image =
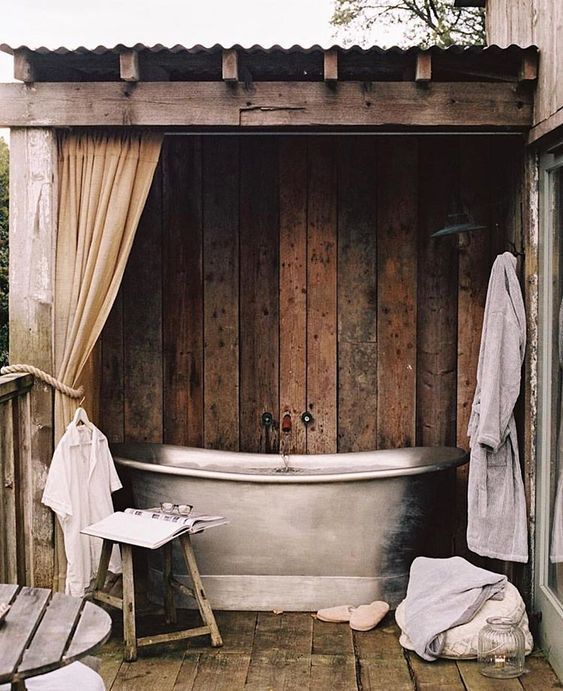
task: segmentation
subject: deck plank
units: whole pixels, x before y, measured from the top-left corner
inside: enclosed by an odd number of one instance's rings
[[[463,691],[465,687],[461,679],[460,673],[454,660],[439,660],[432,662],[426,662],[412,651],[407,654],[408,661],[411,671],[414,675],[417,690],[424,691]]]
[[[523,687],[526,691],[546,691],[550,689],[561,689],[563,685],[558,679],[555,673],[544,656],[540,654],[535,654],[526,658],[525,669],[528,671],[518,679]]]
[[[412,691],[415,687],[410,675],[406,660],[392,659],[381,659],[373,657],[359,660],[360,679],[362,691],[389,691],[391,688],[394,691]]]
[[[103,680],[105,686],[108,691],[112,688],[123,662],[123,643],[116,637],[112,637],[97,655],[100,662],[100,668],[98,671]]]
[[[245,688],[246,691],[296,691],[308,691],[310,687],[311,665],[311,655],[293,655],[280,650],[260,655],[252,655]]]
[[[244,689],[250,663],[250,655],[227,653],[220,652],[214,655],[202,654],[199,659],[196,676],[190,691],[240,691]],[[183,667],[178,676],[179,680],[182,673]],[[175,691],[182,687],[175,686]]]
[[[253,656],[265,655],[270,652],[281,651],[290,655],[310,655],[312,646],[313,630],[313,619],[308,613],[288,612],[278,615],[268,612],[258,612],[256,630],[252,652]]]
[[[518,679],[494,679],[483,676],[480,672],[480,664],[475,660],[466,661],[460,660],[456,663],[460,672],[463,681],[468,691],[521,691],[522,687]]]
[[[355,660],[354,656],[344,655],[313,655],[311,659],[311,668],[310,691],[325,691],[329,689],[332,691],[352,691],[357,689]]]
[[[323,622],[315,619],[313,633],[313,646],[312,650],[314,655],[354,655],[354,647],[352,631],[347,623],[335,623]]]
[[[214,611],[216,619],[223,641],[223,646],[214,652],[242,653],[250,653],[252,649],[256,627],[257,613],[253,612],[231,611]],[[188,641],[187,647],[190,652],[197,651],[213,652],[210,649],[208,637],[202,637]]]
[[[161,691],[172,691],[182,666],[184,655],[184,650],[159,647],[151,649],[148,655],[144,655],[134,662],[123,663],[111,688],[112,691],[153,691],[157,689]]]
[[[198,667],[201,654],[188,651],[184,657],[182,664],[178,673],[174,687],[173,686],[174,691],[193,691],[195,679],[197,675]]]
[[[399,641],[400,630],[394,620],[393,615],[388,614],[378,627],[368,632],[354,632],[354,643],[357,656],[361,659],[368,658],[377,658],[383,660],[404,660],[404,653]]]

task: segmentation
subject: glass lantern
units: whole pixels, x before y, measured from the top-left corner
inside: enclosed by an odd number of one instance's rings
[[[481,664],[481,673],[487,677],[500,678],[516,678],[524,672],[525,650],[525,639],[523,633],[512,619],[505,617],[491,617],[487,619],[487,624],[480,630],[478,640],[478,660]]]

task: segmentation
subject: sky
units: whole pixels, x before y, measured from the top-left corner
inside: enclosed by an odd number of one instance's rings
[[[310,45],[316,43],[328,45],[334,42],[334,28],[329,24],[335,0],[18,0],[0,0],[0,7],[4,4],[0,29],[0,42],[15,46],[24,44],[34,48],[43,45],[53,48],[63,45],[67,47],[125,44],[130,45],[140,42],[147,44],[161,43],[169,46],[179,43],[184,45],[220,43],[226,45],[237,43],[247,46],[256,43],[268,46],[277,43],[287,46],[294,44]],[[0,81],[12,80],[12,57],[0,53]]]

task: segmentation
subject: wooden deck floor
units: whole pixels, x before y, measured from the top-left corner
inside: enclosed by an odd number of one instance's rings
[[[318,621],[309,613],[217,612],[217,619],[225,642],[222,649],[210,649],[207,637],[164,647],[143,649],[135,663],[121,662],[121,631],[119,619],[115,618],[113,637],[100,654],[102,660],[101,673],[109,691],[239,691],[357,691],[464,690],[542,691],[563,687],[541,654],[535,653],[527,659],[528,673],[517,680],[500,681],[488,679],[480,675],[477,663],[441,661],[427,664],[414,654],[405,654],[398,641],[398,628],[390,614],[377,629],[364,633],[353,633],[347,624],[331,624]],[[138,636],[165,630],[159,623],[161,617],[149,616],[140,620]],[[195,624],[198,620],[194,612],[181,612],[180,626]]]

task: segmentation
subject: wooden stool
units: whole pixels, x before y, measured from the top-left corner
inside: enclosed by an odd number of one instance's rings
[[[104,539],[92,599],[123,610],[124,648],[123,660],[128,661],[137,660],[137,647],[154,645],[209,634],[213,648],[223,645],[221,636],[213,612],[205,593],[188,532],[176,537],[172,536],[168,542],[163,545],[164,566],[163,570],[164,584],[164,608],[167,623],[176,623],[176,611],[174,599],[174,589],[195,599],[205,626],[151,636],[136,638],[134,575],[131,544]],[[123,576],[123,597],[118,598],[101,591],[106,579],[111,552],[114,544],[119,544],[121,549]],[[173,539],[179,539],[193,587],[189,588],[175,579],[172,573],[172,543]]]

